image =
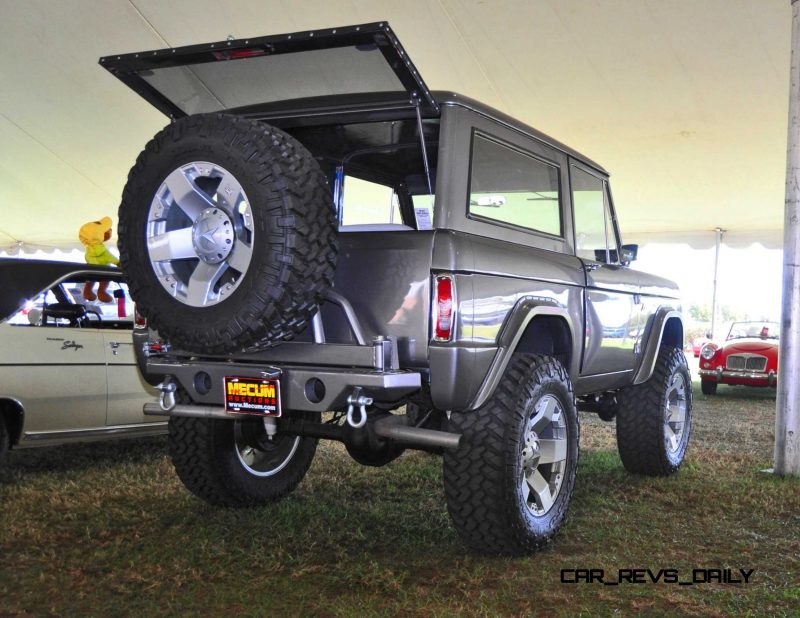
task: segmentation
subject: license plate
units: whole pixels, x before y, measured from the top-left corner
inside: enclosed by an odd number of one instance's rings
[[[225,376],[224,380],[225,400],[225,408],[227,412],[248,414],[264,416],[281,416],[280,393],[280,382],[276,379],[241,377],[233,377]]]

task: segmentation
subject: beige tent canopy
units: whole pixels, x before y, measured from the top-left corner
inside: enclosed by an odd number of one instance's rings
[[[268,0],[65,0],[0,0],[0,250],[77,247],[77,228],[87,220],[115,214],[126,175],[141,147],[168,120],[96,64],[101,55],[242,37],[388,20],[431,88],[459,91],[519,118],[592,157],[611,171],[616,202],[626,241],[688,242],[697,247],[712,246],[716,226],[725,229],[727,243],[780,245],[783,216],[791,13],[788,0],[513,0],[501,3],[454,0],[356,3],[318,0],[290,3]]]

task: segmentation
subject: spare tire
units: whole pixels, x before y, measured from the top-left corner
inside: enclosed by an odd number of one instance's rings
[[[293,337],[307,325],[323,294],[332,283],[337,251],[337,222],[329,186],[319,164],[302,144],[281,130],[258,121],[222,114],[188,116],[164,128],[149,142],[130,171],[120,204],[118,235],[121,264],[138,310],[175,347],[193,352],[222,353],[264,347]]]

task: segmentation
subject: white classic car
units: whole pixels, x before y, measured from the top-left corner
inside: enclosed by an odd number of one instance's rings
[[[45,446],[69,442],[153,435],[167,432],[164,418],[145,416],[142,411],[144,403],[154,401],[158,392],[142,380],[136,366],[132,343],[133,307],[120,271],[114,268],[56,262],[9,259],[0,259],[0,462],[10,448]],[[113,303],[88,302],[83,299],[84,286],[89,282],[108,281],[108,291],[116,298]]]

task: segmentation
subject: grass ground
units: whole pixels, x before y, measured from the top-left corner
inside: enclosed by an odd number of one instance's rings
[[[526,559],[491,558],[468,553],[451,528],[445,507],[439,458],[410,452],[383,469],[367,469],[353,463],[339,445],[323,444],[306,479],[290,498],[273,507],[240,511],[210,508],[187,494],[174,474],[161,439],[63,447],[42,451],[15,451],[0,475],[0,616],[211,615],[215,616],[312,616],[415,615],[427,616],[624,615],[730,615],[797,616],[800,612],[800,482],[760,473],[772,463],[774,392],[721,387],[717,397],[704,398],[695,384],[695,428],[686,465],[677,476],[665,479],[634,477],[624,471],[615,450],[614,426],[582,413],[582,450],[578,480],[567,524],[549,549]],[[678,569],[682,580],[691,579],[693,568],[754,569],[749,584],[569,584],[561,583],[561,569],[602,569],[615,578],[618,569]]]

